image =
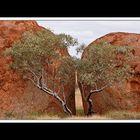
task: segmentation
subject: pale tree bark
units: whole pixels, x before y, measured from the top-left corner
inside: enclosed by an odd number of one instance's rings
[[[45,83],[45,79],[44,75],[45,73],[44,69],[42,69],[42,73],[41,76],[37,76],[31,69],[27,70],[30,71],[31,75],[32,73],[33,78],[29,77],[26,76],[26,79],[30,80],[33,84],[45,93],[49,95],[54,97],[54,98],[58,100],[56,101],[59,101],[62,107],[64,112],[69,115],[72,115],[72,113],[70,109],[68,107],[66,103],[66,99],[64,98],[64,100],[59,96],[57,92],[54,91],[47,87],[49,86]],[[63,98],[64,96],[65,97],[64,93],[61,94],[63,94]]]

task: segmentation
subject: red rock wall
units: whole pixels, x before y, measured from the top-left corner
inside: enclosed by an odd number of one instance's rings
[[[12,112],[20,114],[22,115],[26,113],[63,113],[63,111],[59,102],[54,99],[54,98],[47,95],[42,92],[31,83],[22,79],[16,71],[9,70],[9,66],[10,60],[8,57],[4,57],[2,54],[5,49],[11,47],[12,43],[20,38],[23,32],[30,30],[36,31],[41,29],[44,27],[40,27],[35,21],[0,21],[0,114],[8,113],[14,111]],[[65,91],[67,103],[69,108],[72,110],[73,114],[75,114],[75,81],[74,74],[71,80],[70,78],[70,82],[65,86]],[[58,51],[61,53],[59,54],[63,57],[69,55],[66,49],[62,49]]]
[[[93,104],[93,108],[95,111],[96,112],[101,114],[111,110],[125,110],[136,111],[140,111],[140,62],[136,62],[136,61],[132,63],[133,67],[134,67],[136,76],[134,78],[130,79],[121,86],[123,86],[123,90],[122,91],[118,84],[116,84],[113,88],[109,88],[104,91],[100,94],[96,94],[92,96]],[[133,47],[135,51],[135,55],[136,55],[140,56],[140,34],[128,33],[116,32],[118,33],[111,33],[99,38],[91,43],[87,48],[87,49],[91,47],[92,45],[97,44],[102,41],[105,41],[111,43],[112,45],[123,46],[129,46]],[[83,103],[85,114],[87,111],[87,103],[86,103],[83,98]],[[85,86],[84,92],[81,94],[84,95],[88,94],[88,91]],[[85,57],[86,49],[82,56],[83,59]]]

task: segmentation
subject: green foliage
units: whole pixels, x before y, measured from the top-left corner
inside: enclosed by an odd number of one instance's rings
[[[80,53],[82,53],[86,47],[87,46],[83,43],[78,47],[76,48],[77,54]]]
[[[24,33],[19,41],[15,42],[11,48],[6,49],[5,54],[8,55],[12,56],[13,60],[13,62],[11,65],[12,68],[21,72],[25,74],[25,73],[29,74],[29,70],[35,73],[35,75],[39,76],[39,78],[42,73],[42,68],[47,65],[48,66],[54,63],[52,62],[55,61],[60,61],[60,65],[56,72],[55,73],[56,75],[54,79],[54,77],[47,77],[47,80],[49,84],[56,86],[57,83],[54,83],[55,79],[59,78],[61,82],[65,83],[70,80],[69,79],[72,74],[70,73],[74,73],[75,69],[74,68],[74,62],[73,58],[69,57],[69,56],[65,58],[59,56],[62,54],[60,54],[56,51],[57,49],[56,47],[60,47],[59,49],[63,49],[61,47],[63,46],[67,47],[71,45],[76,45],[74,44],[78,43],[76,39],[73,38],[69,35],[62,34],[58,35],[54,35],[51,31],[43,30],[41,31],[35,31],[37,32],[29,31]],[[60,77],[56,77],[56,76],[58,76]]]
[[[129,72],[131,71],[130,67],[128,63],[130,59],[132,56],[131,49],[127,46],[115,46],[105,42],[103,42],[97,45],[91,46],[89,47],[91,48],[87,48],[85,55],[85,58],[79,61],[78,60],[77,66],[78,74],[81,82],[87,85],[93,86],[98,83],[111,84],[112,84],[115,82],[119,82],[123,80],[129,76]]]
[[[60,79],[61,84],[66,84],[67,82],[65,81],[69,81],[72,77],[73,79],[76,69],[75,65],[76,67],[76,58],[72,57],[67,57],[62,59],[61,60],[61,64],[58,69],[58,74],[57,75]]]
[[[52,96],[60,102],[63,108],[64,112],[69,114],[70,115],[72,114],[71,110],[68,108],[65,102],[65,98],[64,100],[58,95],[57,96],[55,92],[56,86],[59,88],[58,94],[60,91],[62,92],[64,97],[65,97],[64,92],[64,84],[68,82],[70,77],[71,73],[74,73],[74,71],[71,71],[71,67],[68,66],[72,65],[72,61],[70,61],[70,57],[64,60],[63,59],[64,56],[60,56],[63,54],[60,54],[60,50],[65,48],[56,48],[59,47],[67,47],[71,45],[74,45],[78,42],[70,36],[68,35],[62,34],[58,36],[59,35],[54,35],[51,31],[45,30],[40,30],[42,31],[38,31],[34,32],[32,31],[26,32],[24,33],[19,41],[15,42],[11,48],[6,50],[4,54],[10,55],[13,59],[13,61],[11,65],[12,68],[21,72],[23,76],[24,79],[28,79],[29,80],[36,86],[41,90],[48,94]],[[63,77],[56,77],[58,72]],[[63,83],[63,85],[57,86],[59,82]],[[58,68],[58,66],[63,64],[62,68]],[[50,75],[49,69],[50,67],[51,73]]]
[[[28,69],[32,69],[35,73],[39,73],[40,72],[42,68],[44,63],[49,63],[49,58],[53,58],[57,55],[54,50],[54,46],[58,43],[58,39],[55,36],[55,35],[48,31],[44,30],[40,31],[34,32],[33,31],[29,31],[24,33],[19,41],[15,42],[12,47],[6,50],[6,54],[11,55],[13,59],[12,68],[22,71],[26,71]]]
[[[62,33],[56,36],[58,37],[58,38],[61,42],[63,46],[63,47],[68,48],[68,47],[78,45],[78,40],[74,38],[70,35],[69,35]]]

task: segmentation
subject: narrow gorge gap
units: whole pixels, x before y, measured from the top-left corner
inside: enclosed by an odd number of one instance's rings
[[[76,75],[76,79],[75,90],[75,97],[76,111],[76,115],[79,116],[83,116],[84,115],[84,111],[83,106],[81,93],[78,85],[77,77],[77,73],[74,75]]]

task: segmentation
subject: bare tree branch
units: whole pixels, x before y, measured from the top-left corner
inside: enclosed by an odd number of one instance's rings
[[[37,85],[40,89],[42,86],[42,74],[37,80]]]
[[[37,86],[37,84],[32,78],[28,77],[24,77],[26,76],[23,77],[29,80],[36,86]]]
[[[71,110],[67,107],[66,103],[62,100],[56,92],[54,92],[51,90],[45,87],[44,89],[44,87],[40,89],[42,90],[50,95],[54,97],[62,104],[64,112],[70,114],[68,115],[72,115],[72,114]]]
[[[93,90],[90,91],[90,94],[97,93],[102,91],[110,85],[108,84],[99,89]]]
[[[98,88],[96,82],[95,83],[95,88],[97,91]]]
[[[63,89],[62,93],[63,93],[64,102],[66,103],[66,99],[64,91],[64,86],[63,84]]]
[[[45,81],[44,74],[44,68],[42,68],[42,74],[41,72],[42,76],[42,85],[45,85]]]
[[[34,73],[36,72],[32,72],[34,71],[30,69],[32,68],[27,67],[26,70],[33,74],[34,78],[35,76],[37,80],[38,78],[38,76]]]

